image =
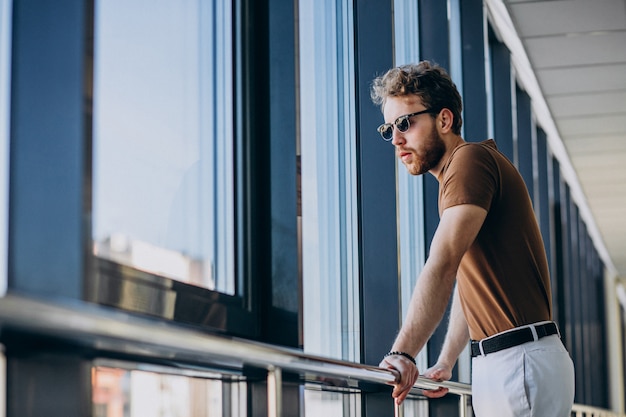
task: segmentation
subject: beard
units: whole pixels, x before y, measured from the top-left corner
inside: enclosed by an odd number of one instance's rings
[[[419,147],[419,150],[413,149],[406,149],[412,153],[412,155],[410,162],[404,164],[411,175],[420,175],[429,171],[438,165],[446,150],[445,144],[438,133],[434,125],[430,134],[422,142]]]

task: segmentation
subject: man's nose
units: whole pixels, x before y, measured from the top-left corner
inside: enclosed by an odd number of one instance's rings
[[[392,133],[392,139],[391,143],[395,146],[397,146],[405,143],[406,141],[402,132],[401,133],[398,129],[394,129]]]

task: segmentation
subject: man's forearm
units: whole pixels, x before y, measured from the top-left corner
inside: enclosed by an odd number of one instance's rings
[[[430,253],[415,287],[405,320],[393,346],[393,350],[402,351],[415,355],[421,350],[436,328],[443,316],[453,290],[459,265],[464,254],[475,239],[487,213],[485,209],[472,205],[463,204],[447,208],[442,214],[440,222],[431,242]]]
[[[463,313],[458,292],[458,288],[454,289],[453,301],[450,314],[450,320],[445,340],[441,352],[439,356],[438,363],[452,369],[458,357],[466,346],[469,340],[469,332],[467,322]]]
[[[398,335],[393,345],[392,350],[407,352],[414,356],[422,349],[436,328],[444,313],[454,286],[454,274],[449,271],[444,272],[431,263],[427,262],[416,284],[405,319]]]

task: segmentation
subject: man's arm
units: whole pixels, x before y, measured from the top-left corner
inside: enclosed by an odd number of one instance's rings
[[[430,254],[418,279],[409,305],[407,315],[391,350],[405,352],[414,356],[421,350],[436,328],[444,313],[454,286],[458,267],[463,256],[476,237],[488,212],[479,206],[465,204],[447,208],[443,213],[431,244]],[[400,403],[405,399],[418,376],[418,369],[407,359],[397,354],[386,358],[380,363],[381,367],[398,371],[400,376],[396,382],[392,396]]]
[[[458,287],[456,287],[454,292],[453,301],[450,314],[450,320],[443,346],[436,364],[424,373],[425,377],[439,381],[449,380],[452,375],[452,370],[460,354],[467,345],[469,338],[469,332],[468,327],[460,302],[458,291]],[[435,390],[425,390],[424,395],[431,398],[440,398],[448,392],[448,388],[440,388]]]

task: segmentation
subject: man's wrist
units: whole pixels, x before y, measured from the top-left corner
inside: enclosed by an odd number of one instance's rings
[[[384,359],[390,356],[400,356],[404,357],[409,360],[415,365],[416,365],[416,361],[414,357],[408,353],[403,351],[391,351],[384,355]]]
[[[437,365],[451,370],[456,362],[456,360],[449,360],[449,358],[445,358],[439,357],[436,364]]]

